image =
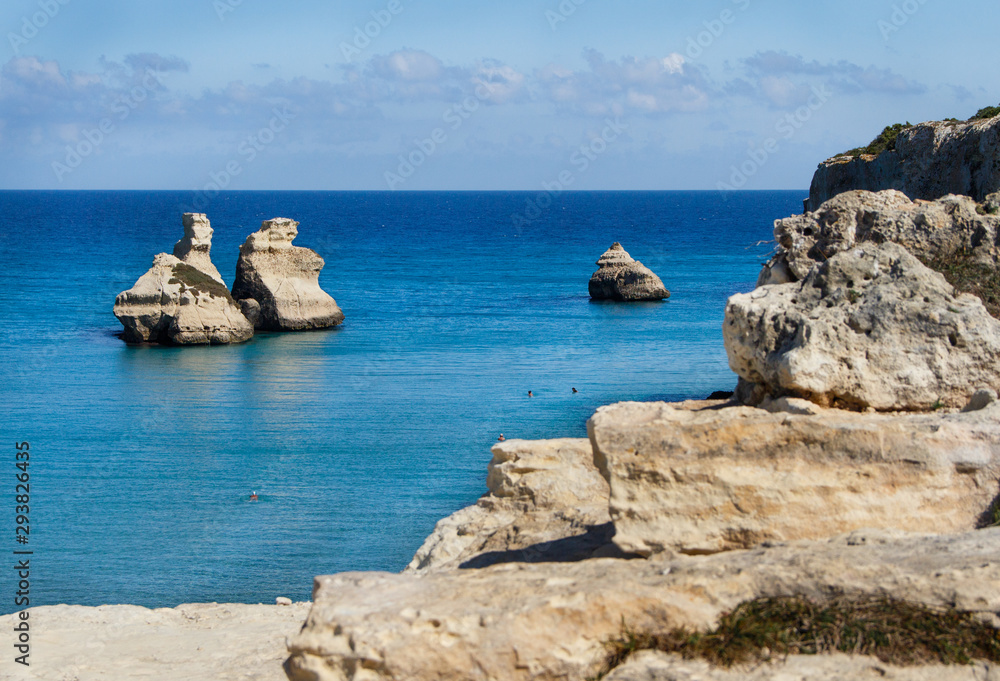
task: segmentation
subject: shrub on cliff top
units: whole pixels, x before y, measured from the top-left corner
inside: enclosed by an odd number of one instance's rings
[[[609,654],[603,674],[608,673],[638,650],[649,649],[678,654],[687,659],[700,658],[718,666],[760,662],[791,654],[809,655],[837,652],[875,656],[885,663],[905,666],[931,663],[968,664],[977,658],[1000,662],[1000,632],[964,613],[953,610],[939,610],[886,598],[839,598],[820,605],[798,597],[758,599],[741,604],[733,612],[723,615],[716,630],[706,632],[691,632],[680,628],[662,634],[636,633],[624,628],[621,638],[608,643]]]
[[[974,121],[978,120],[989,119],[1000,115],[1000,106],[991,106],[980,109],[969,121]]]
[[[877,156],[885,151],[896,149],[896,142],[900,133],[913,127],[911,123],[908,122],[904,124],[895,124],[886,127],[879,136],[874,139],[869,145],[851,150],[841,155],[857,157],[863,155],[873,155]]]

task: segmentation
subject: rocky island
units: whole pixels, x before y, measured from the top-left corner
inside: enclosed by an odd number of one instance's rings
[[[331,296],[320,288],[318,277],[326,262],[313,250],[292,245],[299,223],[283,217],[265,221],[259,231],[249,236],[241,248],[232,295],[211,259],[212,228],[206,215],[189,213],[183,216],[184,238],[177,242],[172,255],[163,253],[156,256],[151,269],[129,290],[118,295],[113,312],[124,327],[123,338],[129,344],[199,345],[241,343],[253,338],[254,330],[289,331],[330,328],[343,322],[344,314]]]
[[[622,302],[647,301],[657,301],[669,298],[670,294],[659,277],[641,263],[633,259],[620,243],[616,242],[600,257],[596,264],[600,267],[593,275],[589,283],[590,297],[595,300],[606,300]]]

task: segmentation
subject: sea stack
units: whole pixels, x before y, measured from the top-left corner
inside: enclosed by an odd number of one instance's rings
[[[224,283],[222,277],[212,262],[210,254],[213,232],[206,214],[187,213],[183,215],[184,237],[176,243],[173,249],[173,255],[182,261],[200,270],[219,282]]]
[[[178,345],[224,344],[244,342],[253,337],[253,326],[243,315],[224,284],[210,257],[212,230],[206,217],[201,214],[184,214],[185,237],[176,244],[173,255],[162,253],[155,256],[151,269],[141,277],[131,289],[118,295],[114,307],[114,313],[124,327],[123,337],[126,342],[136,344],[145,342]]]
[[[298,233],[298,222],[285,218],[275,218],[263,222],[260,230],[250,235],[241,247],[233,290],[233,296],[256,329],[268,331],[294,331],[329,328],[343,323],[344,315],[334,299],[319,287],[318,277],[326,262],[314,250],[291,245]]]
[[[595,300],[609,300],[621,302],[657,301],[669,298],[670,294],[659,277],[641,263],[633,259],[624,249],[620,243],[616,242],[601,257],[596,263],[600,268],[594,273],[589,283],[590,297]]]

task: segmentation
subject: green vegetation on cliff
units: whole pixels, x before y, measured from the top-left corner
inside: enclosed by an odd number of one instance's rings
[[[232,301],[229,290],[222,284],[196,268],[183,262],[173,266],[173,276],[167,283],[172,284],[179,284],[183,287],[192,289],[196,292],[221,298]]]
[[[1000,115],[1000,106],[990,106],[979,110],[969,121],[973,121],[993,118]]]
[[[839,155],[857,157],[863,155],[872,155],[876,156],[886,151],[895,149],[897,139],[900,133],[913,127],[913,125],[908,122],[904,124],[895,124],[886,127],[879,136],[874,139],[869,145],[851,150]]]
[[[729,667],[737,664],[756,663],[791,654],[810,655],[838,652],[875,656],[885,663],[903,666],[932,663],[968,664],[977,658],[1000,662],[1000,632],[964,613],[953,610],[936,610],[920,605],[883,598],[862,599],[842,597],[820,605],[798,597],[758,599],[744,603],[722,617],[717,628],[708,632],[692,632],[679,628],[662,634],[638,633],[624,629],[621,637],[609,643],[605,675],[640,650],[656,650],[679,654],[688,659],[703,659],[715,665]]]

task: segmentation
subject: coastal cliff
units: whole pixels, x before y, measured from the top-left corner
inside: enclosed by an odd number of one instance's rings
[[[1000,190],[1000,117],[965,122],[953,121],[928,122],[903,128],[885,150],[875,154],[863,153],[836,156],[821,163],[812,180],[806,210],[816,210],[825,202],[837,195],[852,190],[878,191],[896,189],[912,199],[935,199],[951,194],[966,195],[981,202],[988,195]]]

